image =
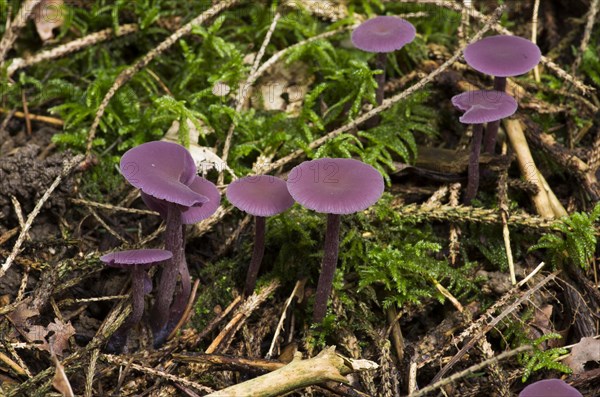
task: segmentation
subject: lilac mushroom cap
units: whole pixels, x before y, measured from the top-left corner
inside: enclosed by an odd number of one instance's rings
[[[220,201],[221,197],[219,191],[213,183],[199,176],[195,176],[193,181],[187,186],[193,191],[205,197],[209,200],[200,206],[189,207],[182,210],[181,216],[183,224],[193,224],[205,219],[214,214],[220,205]],[[162,218],[166,220],[168,208],[168,203],[164,200],[160,200],[142,192],[141,197],[144,202],[151,210],[159,212]]]
[[[134,250],[118,251],[103,255],[100,259],[103,262],[108,266],[118,268],[129,268],[135,265],[144,268],[150,267],[157,263],[170,259],[173,255],[170,251],[159,249],[141,249],[139,250]]]
[[[207,202],[208,198],[193,191],[188,185],[192,183],[196,175],[196,167],[193,159],[185,147],[174,143],[159,141],[155,141],[142,144],[127,151],[121,158],[120,167],[121,172],[128,182],[146,194],[158,199],[164,200],[187,207],[197,206]]]
[[[412,24],[402,18],[391,16],[378,16],[364,22],[353,31],[351,38],[353,44],[357,48],[367,52],[380,53],[386,53],[398,50],[407,44],[413,41],[416,35],[416,29]]]
[[[454,96],[451,100],[453,105],[459,109],[466,112],[460,117],[459,122],[467,124],[481,124],[498,120],[508,117],[515,113],[518,106],[516,100],[511,96],[503,92],[490,90],[479,90],[475,91],[470,91]]]
[[[285,181],[279,178],[268,175],[261,175],[257,176],[250,176],[238,179],[232,182],[227,188],[226,195],[229,201],[237,208],[251,215],[263,217],[273,216],[285,211],[294,204],[294,200],[289,192]]]
[[[384,183],[382,175],[373,167],[358,160],[343,158],[322,158],[316,160],[306,161],[292,169],[288,178],[287,187],[292,197],[299,203],[305,207],[321,213],[340,214],[349,214],[364,210],[376,202],[384,192]]]
[[[519,397],[584,397],[579,391],[562,380],[558,379],[545,379],[547,380],[542,380],[529,385],[520,392]]]
[[[517,36],[503,35],[497,35],[484,38],[467,46],[464,51],[464,59],[471,67],[480,72],[494,76],[505,77],[515,76],[525,74],[536,66],[539,62],[541,58],[541,52],[538,46],[529,40]]]

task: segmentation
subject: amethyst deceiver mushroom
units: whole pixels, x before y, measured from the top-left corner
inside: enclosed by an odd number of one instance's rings
[[[521,391],[518,397],[584,397],[579,391],[562,380],[558,379],[546,379],[531,384]]]
[[[109,341],[108,346],[109,351],[117,352],[121,351],[126,341],[128,331],[140,321],[143,315],[144,307],[144,296],[147,289],[147,275],[146,270],[157,263],[166,261],[174,256],[170,251],[159,249],[141,249],[137,250],[118,251],[104,255],[99,259],[109,267],[127,269],[131,271],[131,289],[132,311],[129,317],[113,335]]]
[[[480,72],[494,76],[494,90],[504,92],[506,88],[506,78],[525,74],[534,68],[539,62],[541,58],[541,52],[538,46],[529,40],[517,36],[503,35],[497,35],[484,38],[467,46],[464,51],[464,59],[472,68]],[[487,124],[485,135],[484,152],[493,154],[500,120]]]
[[[470,91],[454,96],[451,100],[453,105],[459,109],[466,112],[459,119],[460,122],[466,124],[473,124],[473,134],[469,159],[468,172],[468,180],[466,192],[464,200],[465,204],[469,204],[476,195],[478,190],[479,182],[479,158],[481,149],[483,130],[483,124],[493,122],[510,116],[515,113],[518,105],[514,98],[504,92],[489,90],[479,90],[477,91]]]
[[[128,182],[148,196],[161,201],[166,209],[165,249],[173,253],[173,257],[162,269],[154,306],[152,310],[152,328],[156,335],[164,333],[169,317],[169,311],[176,287],[180,264],[184,260],[183,255],[182,212],[191,207],[201,206],[209,201],[208,197],[193,190],[190,186],[196,177],[196,167],[193,159],[188,151],[182,146],[174,143],[159,141],[155,141],[142,144],[129,150],[122,156],[120,164],[121,172]]]
[[[401,18],[393,16],[378,16],[362,23],[352,33],[351,38],[353,45],[357,48],[367,52],[376,53],[376,68],[383,72],[375,76],[378,85],[376,93],[376,101],[377,105],[382,105],[384,94],[385,74],[387,58],[387,53],[395,51],[400,49],[407,44],[413,41],[416,35],[416,29],[411,23]]]
[[[364,210],[378,201],[384,190],[384,183],[382,175],[373,167],[358,160],[343,158],[322,158],[317,160],[307,161],[302,163],[291,170],[287,183],[288,190],[292,197],[304,207],[318,212],[327,214],[327,227],[325,236],[324,253],[321,270],[316,293],[313,317],[313,322],[321,322],[325,316],[327,308],[327,304],[331,290],[338,257],[340,222],[340,216],[344,214],[350,214]]]
[[[286,182],[279,178],[268,175],[260,175],[258,176],[250,176],[238,179],[231,183],[227,188],[226,195],[229,201],[237,208],[255,217],[255,237],[253,251],[244,287],[244,295],[248,296],[254,291],[265,248],[265,235],[266,217],[273,216],[283,212],[288,209],[294,204],[294,200],[288,191]]]
[[[220,205],[221,196],[218,190],[214,184],[206,179],[199,176],[195,176],[187,186],[193,191],[208,198],[208,201],[201,206],[183,208],[181,212],[182,234],[181,255],[181,259],[178,266],[179,275],[181,280],[181,288],[174,298],[170,310],[168,323],[167,327],[157,333],[155,336],[156,345],[161,345],[166,336],[170,334],[173,328],[178,322],[186,307],[190,296],[191,289],[191,285],[189,269],[185,257],[185,225],[194,224],[210,217],[216,212]],[[166,201],[157,199],[142,192],[141,197],[145,204],[152,210],[159,212],[162,218],[166,220],[168,212],[168,204]]]

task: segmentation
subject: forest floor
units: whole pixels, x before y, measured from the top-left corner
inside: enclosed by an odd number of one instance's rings
[[[540,379],[561,378],[587,396],[600,396],[600,286],[597,251],[600,187],[600,33],[599,0],[510,1],[366,0],[245,2],[240,0],[181,2],[174,0],[104,1],[0,1],[0,53],[3,99],[0,116],[0,396],[202,396],[206,395],[399,396],[515,396],[527,385]],[[131,330],[124,353],[108,354],[105,343],[129,314],[129,275],[104,266],[98,257],[117,249],[162,248],[164,225],[158,213],[149,210],[118,170],[120,156],[131,147],[161,139],[188,146],[204,175],[223,192],[221,206],[213,216],[186,229],[186,255],[194,287],[185,318],[164,346],[154,348],[147,318]],[[253,245],[253,220],[233,207],[223,194],[232,179],[260,172],[284,177],[301,161],[321,157],[354,157],[372,165],[384,175],[386,190],[379,202],[365,211],[342,218],[339,262],[326,318],[320,325],[310,323],[323,249],[325,217],[297,205],[267,221],[266,250],[256,291],[246,299],[241,292]],[[458,121],[461,114],[449,100],[461,92],[492,87],[493,79],[470,68],[461,56],[465,46],[482,35],[512,34],[532,40],[532,31],[544,57],[535,71],[509,80],[507,91],[518,100],[518,112],[502,122],[496,152],[481,154],[479,193],[470,204],[464,204],[472,129]],[[383,105],[376,104],[375,56],[354,49],[349,36],[358,23],[377,15],[398,15],[416,25],[415,41],[388,55]],[[380,124],[371,129],[365,121],[379,114]]]

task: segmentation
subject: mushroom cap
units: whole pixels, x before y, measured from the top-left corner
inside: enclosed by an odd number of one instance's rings
[[[374,167],[357,160],[345,158],[322,158],[304,162],[292,169],[288,177],[287,186],[292,197],[299,203],[305,207],[321,213],[342,214],[349,214],[364,210],[376,202],[384,192],[384,183],[382,175]]]
[[[521,75],[533,69],[539,62],[541,58],[541,52],[538,46],[529,40],[517,36],[503,35],[489,36],[467,46],[464,51],[464,59],[471,67],[480,72],[495,76],[506,77]]]
[[[529,385],[520,392],[519,397],[583,397],[579,391],[562,380],[558,379],[545,379],[547,380],[542,380]]]
[[[355,29],[352,34],[351,39],[355,47],[367,52],[382,53],[392,52],[401,48],[414,40],[416,33],[415,27],[409,22],[401,18],[392,16],[378,16],[364,22]]]
[[[518,106],[516,100],[511,96],[503,92],[491,90],[479,90],[465,92],[455,96],[451,100],[453,105],[459,109],[466,112],[459,118],[460,122],[466,124],[480,124],[499,120],[510,116],[516,112]]]
[[[227,198],[235,207],[252,215],[265,217],[269,216],[273,216],[285,211],[294,204],[294,200],[289,192],[285,181],[277,177],[269,175],[260,175],[256,176],[249,176],[235,180],[228,187],[226,193]]]
[[[194,179],[196,175],[196,167],[193,159],[185,147],[171,142],[155,141],[140,145],[129,150],[122,156],[120,164],[121,172],[128,182],[146,194],[159,199],[189,207],[203,204],[209,199],[191,190],[188,186]]]
[[[130,268],[135,265],[147,268],[152,266],[158,262],[161,262],[171,258],[173,256],[171,252],[163,249],[140,249],[136,250],[132,250],[118,251],[103,255],[100,259],[103,262],[108,266],[119,268]]]
[[[188,207],[182,210],[181,216],[183,224],[193,224],[205,219],[214,214],[220,205],[221,196],[218,190],[214,184],[206,179],[196,175],[193,181],[187,186],[193,191],[208,198],[208,201],[199,206]],[[162,218],[166,220],[168,209],[168,203],[164,200],[160,200],[153,197],[142,192],[141,197],[144,202],[151,210],[159,212]]]

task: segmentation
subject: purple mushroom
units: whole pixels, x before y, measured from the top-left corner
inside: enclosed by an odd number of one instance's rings
[[[376,53],[376,68],[383,72],[375,77],[378,85],[376,93],[376,101],[378,105],[382,105],[384,94],[385,73],[387,58],[387,53],[395,51],[400,49],[407,44],[413,41],[416,35],[416,31],[413,25],[409,22],[401,18],[392,16],[378,16],[364,22],[353,31],[351,38],[353,44],[357,48],[367,52]],[[377,124],[379,118],[373,118],[374,122],[369,124],[369,128]]]
[[[481,147],[483,131],[483,123],[489,123],[513,115],[517,108],[517,104],[514,98],[503,92],[490,90],[490,91],[479,90],[477,91],[470,91],[454,96],[451,100],[454,106],[466,112],[459,119],[460,122],[466,124],[473,124],[473,135],[469,160],[468,173],[468,183],[464,201],[468,205],[476,195],[478,190],[479,182],[479,159]]]
[[[140,321],[142,317],[144,309],[144,295],[147,288],[146,283],[147,276],[146,269],[160,262],[166,261],[174,256],[170,251],[159,249],[141,249],[137,250],[118,251],[104,255],[99,259],[109,267],[122,268],[127,269],[131,271],[131,287],[132,311],[129,317],[113,335],[107,347],[110,351],[117,352],[121,351],[126,341],[128,331]]]
[[[464,59],[471,67],[480,72],[494,76],[494,90],[504,92],[506,88],[506,78],[527,73],[537,65],[541,58],[541,52],[538,46],[529,40],[517,36],[499,35],[484,38],[466,47],[464,51]],[[493,153],[500,120],[496,120],[487,125],[485,136],[484,149],[485,153]]]
[[[231,183],[227,188],[226,195],[229,201],[237,208],[255,217],[255,238],[253,251],[245,283],[244,291],[244,295],[248,296],[253,292],[264,253],[265,245],[265,218],[269,216],[273,216],[285,211],[294,204],[294,200],[288,191],[285,180],[269,175],[261,175],[259,176],[250,176],[238,179]]]
[[[185,257],[185,225],[194,224],[212,216],[220,206],[220,193],[213,183],[199,176],[195,176],[188,185],[191,190],[208,198],[209,201],[200,206],[183,208],[181,213],[182,231],[181,258],[178,266],[179,274],[181,281],[181,290],[176,294],[170,309],[168,324],[165,328],[160,331],[155,331],[155,337],[156,345],[162,344],[164,337],[170,334],[173,327],[177,324],[187,305],[191,289],[191,285],[189,269]],[[143,201],[149,208],[160,213],[162,218],[166,220],[168,211],[168,206],[166,201],[157,199],[142,192],[141,195]]]
[[[121,173],[133,186],[138,188],[148,197],[159,200],[163,203],[166,221],[165,242],[165,248],[173,253],[173,257],[162,269],[154,306],[152,312],[152,326],[154,333],[160,335],[166,331],[170,307],[176,287],[180,267],[184,258],[183,254],[182,213],[190,207],[198,207],[208,202],[209,198],[193,190],[191,186],[197,176],[195,163],[189,152],[182,145],[160,141],[156,141],[143,144],[129,150],[122,156],[120,164]]]
[[[529,385],[520,392],[519,397],[584,397],[579,391],[562,380],[558,379],[545,379],[547,380],[542,380]]]
[[[331,292],[334,275],[338,257],[340,221],[340,215],[353,213],[364,210],[376,202],[384,192],[384,183],[382,175],[373,167],[358,160],[339,158],[322,158],[304,162],[292,169],[288,178],[287,185],[289,192],[294,199],[303,206],[318,212],[327,214],[327,223],[321,272],[317,288],[313,318],[313,322],[321,322],[326,314],[328,298]]]

